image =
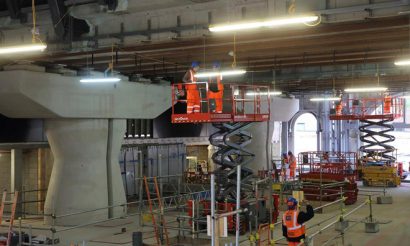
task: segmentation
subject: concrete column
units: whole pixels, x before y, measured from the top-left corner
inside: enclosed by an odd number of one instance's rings
[[[12,149],[11,152],[11,177],[10,182],[11,180],[10,188],[11,186],[11,192],[13,192],[17,191],[21,192],[22,190],[22,183],[23,179],[22,175],[23,171],[23,151],[20,149]],[[22,208],[22,203],[18,203],[20,204],[17,204],[15,218],[17,218],[21,216]],[[20,202],[21,196],[20,192],[19,196],[18,202]],[[10,199],[6,199],[8,200],[12,200],[11,197]]]
[[[258,122],[249,128],[249,130],[252,134],[252,143],[246,147],[251,151],[251,152],[255,154],[255,158],[253,162],[250,163],[247,167],[254,169],[254,173],[257,173],[258,170],[267,169],[268,165],[267,160],[267,156],[271,156],[271,142],[273,131],[274,125],[273,127],[273,122],[269,122],[269,134],[267,131],[268,122]],[[268,137],[268,145],[267,147],[266,143]],[[267,149],[268,148],[268,155],[267,153]]]
[[[46,166],[45,153],[45,149],[40,147],[37,151],[37,187],[39,191],[38,191],[37,195],[38,203],[38,213],[42,213],[44,210],[44,201],[46,197],[46,192],[42,190],[46,190]]]
[[[54,156],[54,163],[45,204],[45,213],[60,215],[97,209],[106,207],[110,204],[122,204],[126,202],[118,160],[121,139],[125,131],[125,120],[89,119],[47,119],[45,123],[47,137]],[[110,216],[120,216],[123,208],[111,209],[105,209],[79,215],[61,218],[56,220],[56,225],[72,225],[106,219]],[[52,219],[46,216],[45,221],[49,225]]]
[[[282,146],[282,142],[284,138],[282,129],[284,124],[285,125],[288,123],[276,122],[273,124],[280,128],[278,128],[273,130],[272,135],[270,141],[272,145],[271,147],[271,151],[270,155],[271,159],[280,159],[281,157]],[[276,135],[275,131],[278,131],[279,137],[279,139],[276,139],[274,143],[274,141],[272,141],[274,136]],[[287,132],[285,135],[286,140],[287,142]]]
[[[282,127],[281,144],[281,151],[280,156],[281,158],[281,154],[288,151],[290,145],[289,144],[289,123],[287,122],[282,122]]]

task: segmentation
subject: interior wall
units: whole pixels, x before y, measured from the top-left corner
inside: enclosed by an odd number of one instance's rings
[[[42,168],[39,167],[39,149],[31,149],[23,151],[23,168],[22,173],[23,179],[23,187],[24,191],[38,190],[42,188],[47,188],[51,174],[53,163],[53,157],[50,148],[45,148],[41,150],[41,158]],[[11,183],[11,156],[10,152],[0,152],[0,190],[6,189],[10,191]],[[46,191],[35,191],[33,192],[24,192],[21,198],[25,201],[36,201],[44,199]],[[32,214],[37,214],[42,212],[42,201],[34,202],[26,203],[23,208],[24,212]],[[9,207],[6,207],[6,211],[8,211]],[[41,168],[42,172],[38,172]],[[41,178],[43,180],[39,182]]]

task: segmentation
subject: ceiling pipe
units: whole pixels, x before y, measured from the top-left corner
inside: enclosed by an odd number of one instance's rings
[[[381,9],[392,8],[405,6],[409,6],[409,5],[408,1],[393,1],[395,2],[377,3],[370,4],[355,6],[330,9],[326,9],[322,10],[314,11],[314,13],[325,15],[341,14],[357,12],[358,12]]]

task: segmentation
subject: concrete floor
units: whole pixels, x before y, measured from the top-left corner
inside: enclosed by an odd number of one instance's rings
[[[365,233],[363,223],[359,223],[351,222],[350,225],[354,225],[344,234],[344,244],[340,238],[331,241],[326,245],[370,245],[374,246],[381,245],[406,245],[410,240],[410,198],[410,184],[406,183],[397,188],[388,188],[388,193],[393,196],[394,203],[383,205],[374,204],[373,209],[375,219],[384,223],[391,221],[390,223],[380,225],[380,232],[372,234]],[[132,232],[140,230],[138,217],[134,216],[128,218],[99,224],[82,228],[59,233],[55,236],[60,239],[59,245],[70,245],[70,243],[81,243],[84,241],[86,246],[96,246],[117,245],[132,246]],[[322,214],[317,213],[313,219],[307,223],[308,228],[308,234],[312,234],[338,218],[336,217],[323,223],[319,226],[311,226],[340,213],[339,205],[337,204],[324,209]],[[331,238],[338,235],[333,226],[314,238],[314,245],[322,245]],[[202,236],[203,240],[193,240],[187,233],[185,242],[178,244],[175,239],[171,245],[210,245],[210,242],[206,235]],[[363,220],[369,213],[369,207],[366,205],[348,217],[348,220],[357,221]],[[144,226],[143,229],[145,242],[155,245],[155,241],[153,237],[153,227]],[[30,224],[34,227],[47,228],[42,224],[42,220],[23,220],[23,226]],[[359,201],[355,204],[347,207],[347,212],[356,207],[366,200],[366,196],[360,196]],[[37,235],[39,234],[51,237],[51,232],[48,230],[33,230],[33,234]],[[177,227],[176,219],[169,217],[167,220],[169,226]],[[250,245],[247,235],[241,237],[242,245]],[[280,225],[275,228],[275,238],[281,238]],[[230,236],[229,238],[221,239],[221,243],[230,242],[234,242],[234,237]],[[169,230],[170,237],[174,239],[178,232]],[[282,240],[275,243],[278,245],[286,245],[286,241]],[[366,187],[365,190],[380,190],[380,188],[374,188]],[[126,232],[121,232],[122,228],[125,228]],[[6,229],[2,227],[2,232]],[[22,231],[28,231],[26,228]]]

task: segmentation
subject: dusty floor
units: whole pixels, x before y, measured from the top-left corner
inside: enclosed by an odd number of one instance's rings
[[[350,222],[351,227],[348,229],[343,238],[340,237],[334,240],[328,241],[330,239],[339,235],[335,230],[333,226],[323,232],[314,238],[314,245],[343,245],[370,245],[374,246],[381,245],[406,245],[410,240],[410,184],[406,183],[397,188],[392,188],[388,189],[388,194],[393,195],[394,203],[382,205],[374,204],[373,209],[375,219],[385,223],[380,225],[380,232],[372,234],[365,233],[364,228],[364,224],[359,222],[369,215],[369,205],[364,206],[347,218]],[[59,245],[70,245],[70,243],[79,243],[81,246],[83,241],[85,246],[98,246],[117,245],[132,246],[132,232],[139,230],[139,226],[138,217],[134,216],[126,219],[118,220],[78,229],[57,233],[56,237],[60,239]],[[312,235],[321,228],[336,220],[340,211],[338,204],[325,208],[322,214],[317,214],[311,221],[307,223],[308,228],[308,234]],[[185,239],[178,244],[176,240],[177,230],[169,230],[170,236],[173,240],[172,245],[210,245],[210,242],[204,234],[203,240],[192,240],[190,235],[186,232]],[[153,228],[149,226],[144,226],[143,229],[145,241],[155,244]],[[45,227],[40,220],[25,220],[22,225],[26,226],[30,224],[34,227]],[[346,212],[350,211],[365,201],[368,197],[360,195],[359,200],[356,204],[346,207]],[[48,229],[42,230],[33,230],[33,235],[40,234],[51,237],[51,233]],[[169,217],[167,219],[169,227],[178,227],[177,219]],[[242,245],[250,245],[247,235],[241,237]],[[275,238],[281,238],[280,226],[277,226],[275,230]],[[221,239],[222,246],[224,243],[234,242],[234,238],[230,237],[225,239]],[[316,224],[335,215],[336,217],[325,222],[318,226]],[[286,241],[282,240],[276,243],[276,245],[286,245]],[[366,187],[365,190],[380,190],[380,188],[372,188]],[[28,228],[22,230],[28,233]],[[6,230],[3,226],[2,231]],[[126,231],[122,232],[123,227]],[[363,195],[367,192],[361,192]]]

